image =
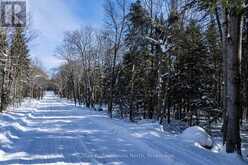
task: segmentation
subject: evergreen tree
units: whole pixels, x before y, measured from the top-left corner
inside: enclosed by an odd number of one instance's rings
[[[1,102],[0,111],[1,113],[4,109],[5,110],[9,100],[8,101],[7,89],[8,91],[7,87],[8,83],[9,63],[8,49],[7,36],[5,31],[1,30],[0,33],[0,72],[1,76],[0,81],[1,86],[0,91],[1,91],[0,96]]]
[[[121,73],[119,84],[122,93],[118,94],[122,96],[122,100],[126,100],[128,107],[129,119],[133,122],[137,113],[143,113],[144,107],[145,99],[149,90],[148,86],[146,85],[147,77],[150,71],[148,67],[150,58],[149,57],[149,46],[148,41],[144,38],[149,35],[149,22],[148,13],[142,6],[139,0],[132,4],[131,3],[130,11],[127,16],[128,26],[128,30],[126,36],[126,40],[125,40],[128,51],[124,57],[123,65],[122,63],[123,70]]]
[[[203,36],[199,27],[195,22],[196,21],[191,21],[186,30],[183,38],[182,39],[182,43],[181,48],[184,52],[178,56],[177,60],[176,69],[179,79],[177,80],[180,85],[177,85],[177,91],[180,86],[181,95],[186,102],[188,115],[190,118],[190,125],[192,125],[192,115],[196,115],[196,122],[195,124],[199,125],[198,117],[200,109],[207,107],[206,103],[210,102],[209,99],[211,97],[208,92],[211,85],[211,75],[213,75],[209,55],[207,51],[207,48],[203,40]]]
[[[13,80],[12,85],[12,91],[13,100],[16,100],[21,101],[21,100],[25,94],[25,88],[29,87],[28,86],[29,74],[30,65],[29,52],[24,33],[22,29],[21,28],[17,28],[14,35],[10,49],[11,62],[12,70],[13,74],[11,75]]]

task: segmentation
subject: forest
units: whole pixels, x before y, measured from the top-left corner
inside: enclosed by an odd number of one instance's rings
[[[37,59],[31,59],[29,52],[28,43],[32,41],[35,35],[26,28],[21,28],[3,29],[3,27],[0,31],[0,112],[3,112],[10,105],[16,106],[21,103],[24,98],[27,97],[39,98],[42,96],[44,85],[49,81],[46,73],[42,69],[40,63]]]
[[[57,93],[62,97],[74,100],[75,104],[84,104],[88,107],[99,110],[103,105],[107,105],[110,118],[117,116],[128,119],[133,122],[144,119],[156,119],[162,124],[168,125],[173,121],[179,121],[189,126],[198,125],[206,128],[209,132],[220,123],[223,125],[219,129],[222,133],[227,152],[236,152],[241,154],[241,146],[240,127],[244,126],[248,119],[248,60],[247,56],[248,46],[248,24],[247,1],[239,0],[210,1],[206,0],[173,0],[169,1],[163,0],[139,0],[132,2],[125,0],[106,0],[104,7],[105,12],[104,29],[95,29],[91,27],[83,27],[75,31],[70,31],[65,33],[63,44],[58,47],[56,56],[66,61],[53,77],[53,81],[58,85]]]
[[[0,104],[1,113],[5,110],[8,105],[17,104],[25,97],[42,98],[44,91],[48,89],[53,90],[62,98],[72,100],[75,105],[84,105],[94,111],[101,111],[106,110],[110,118],[116,118],[127,119],[131,122],[150,119],[157,121],[166,128],[179,131],[192,126],[199,126],[205,129],[210,135],[222,137],[228,153],[237,153],[241,155],[242,142],[247,139],[241,136],[241,132],[248,133],[248,24],[248,0],[104,0],[104,19],[102,28],[97,28],[90,26],[83,26],[79,29],[65,32],[63,41],[55,51],[56,58],[64,61],[62,65],[56,69],[50,78],[29,56],[28,42],[33,42],[26,29],[17,28],[12,30],[1,30],[0,35]]]

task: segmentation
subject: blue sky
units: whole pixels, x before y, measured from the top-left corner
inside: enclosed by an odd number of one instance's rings
[[[60,44],[63,39],[63,34],[65,31],[78,29],[82,26],[86,26],[89,25],[94,27],[99,28],[103,25],[103,19],[104,15],[103,8],[103,4],[104,0],[28,0],[28,11],[31,15],[31,26],[34,31],[39,35],[30,45],[30,53],[32,57],[37,57],[43,64],[45,68],[49,71],[50,69],[58,67],[61,63],[61,61],[54,57],[56,47]]]

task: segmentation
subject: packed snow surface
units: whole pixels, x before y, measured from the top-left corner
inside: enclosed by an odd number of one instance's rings
[[[156,122],[146,121],[138,123],[131,123],[115,119],[109,119],[104,112],[96,112],[83,107],[75,107],[72,103],[57,97],[51,92],[47,92],[45,97],[42,101],[26,100],[21,107],[10,112],[0,115],[0,165],[27,165],[31,164],[66,165],[230,165],[228,164],[242,165],[246,164],[236,155],[228,155],[223,152],[214,152],[198,146],[182,137],[181,135],[177,136],[164,133]]]

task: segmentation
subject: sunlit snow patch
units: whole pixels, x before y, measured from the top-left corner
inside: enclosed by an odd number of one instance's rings
[[[4,144],[8,144],[12,142],[10,140],[5,133],[0,133],[0,145]]]

